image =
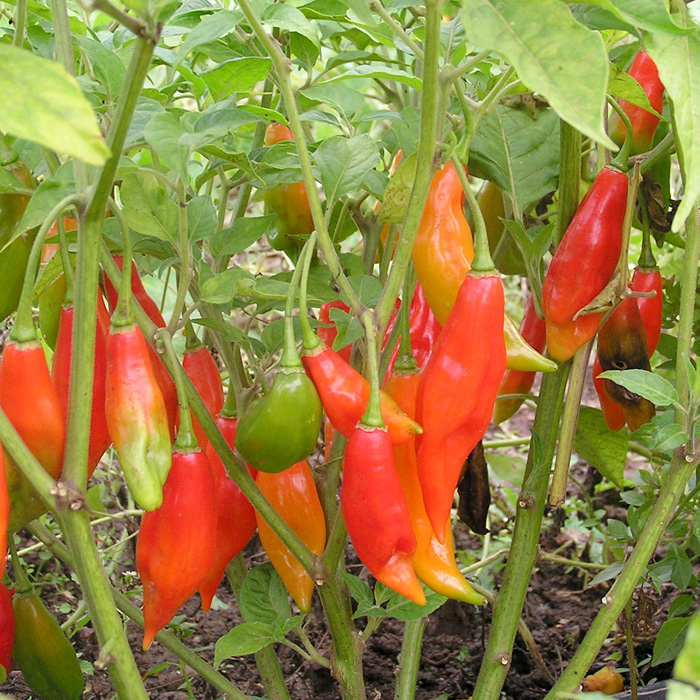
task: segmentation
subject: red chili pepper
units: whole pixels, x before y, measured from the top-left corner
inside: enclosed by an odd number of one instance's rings
[[[7,529],[9,518],[10,505],[9,502],[2,445],[0,443],[0,572],[4,572],[7,552]],[[0,654],[0,663],[2,663],[2,655]],[[0,643],[0,652],[2,647]]]
[[[657,67],[652,59],[643,51],[639,51],[635,56],[628,74],[638,82],[649,100],[650,105],[659,115],[663,108],[663,94],[664,88],[659,78]],[[631,155],[635,155],[650,150],[654,134],[659,122],[659,117],[625,100],[620,99],[619,104],[623,111],[630,119],[633,137]],[[619,145],[623,144],[626,132],[626,127],[617,113],[613,111],[609,124],[609,131],[611,138]]]
[[[655,297],[635,297],[645,329],[649,357],[651,357],[658,344],[661,330],[663,301],[662,294],[662,278],[658,268],[645,268],[638,266],[634,271],[630,287],[633,292],[655,292]]]
[[[349,308],[345,303],[340,300],[334,300],[334,301],[322,303],[319,310],[319,322],[323,324],[333,324],[329,327],[325,326],[318,326],[317,333],[320,339],[325,343],[327,347],[331,348],[334,341],[337,336],[337,328],[330,319],[330,311],[333,307],[349,313]],[[347,362],[350,363],[351,346],[349,345],[339,350],[338,354]]]
[[[418,469],[426,510],[436,536],[441,543],[445,543],[448,522],[454,494],[465,459],[483,436],[491,418],[499,384],[506,368],[506,352],[503,331],[504,296],[500,277],[492,272],[467,275],[423,373],[417,395],[416,416],[423,427],[423,433],[417,440]]]
[[[612,400],[605,391],[604,380],[598,377],[603,371],[596,353],[592,371],[594,387],[598,396],[602,414],[608,428],[612,431],[617,432],[625,426],[626,420],[621,408],[619,404]]]
[[[351,541],[358,557],[376,579],[419,605],[425,605],[425,596],[413,569],[412,560],[417,544],[412,527],[408,508],[394,464],[391,439],[385,430],[369,427],[361,424],[352,433],[345,449],[343,478],[340,496],[342,515]]]
[[[208,611],[228,564],[245,546],[251,538],[257,526],[254,509],[235,483],[230,479],[221,460],[209,442],[205,451],[209,460],[215,483],[217,524],[215,544],[214,563],[199,587],[203,611]],[[220,414],[214,420],[229,446],[233,449],[237,422],[236,417],[228,417]],[[249,468],[254,478],[256,471]]]
[[[519,329],[520,334],[527,343],[540,353],[544,352],[546,341],[546,329],[544,321],[537,316],[531,295],[526,303],[523,319]],[[533,386],[536,372],[518,371],[507,369],[504,375],[498,390],[498,397],[508,394],[527,394]],[[510,418],[518,409],[523,402],[523,398],[499,399],[496,402],[493,414],[492,423],[498,424]]]
[[[87,464],[88,476],[91,476],[104,453],[111,443],[105,410],[106,354],[106,341],[101,328],[96,324],[95,337],[94,376],[91,403],[90,433]],[[51,376],[64,417],[68,416],[68,403],[74,307],[70,306],[62,306]]]
[[[369,398],[369,384],[362,376],[336,353],[321,343],[315,348],[305,348],[302,360],[305,369],[315,385],[327,416],[339,432],[347,437],[352,435],[366,408]],[[382,416],[388,428],[388,433],[393,444],[403,443],[422,430],[420,426],[404,414],[396,404],[385,392],[381,392],[381,406]]]
[[[183,360],[183,367],[205,405],[211,415],[217,414],[222,408],[224,401],[224,396],[220,372],[208,348],[199,343],[187,348]],[[193,432],[201,449],[205,449],[208,444],[208,440],[203,429],[191,412]]]
[[[0,583],[0,664],[4,669],[7,677],[13,668],[12,652],[14,637],[14,617],[12,601],[12,592],[4,584]],[[2,458],[0,452],[0,462]]]
[[[598,329],[602,313],[595,313],[573,317],[600,293],[612,277],[620,256],[622,240],[622,228],[627,198],[628,180],[625,174],[611,167],[605,167],[598,174],[579,206],[552,259],[543,284],[542,295],[542,306],[545,319],[548,352],[554,359],[563,362],[571,358],[577,349],[594,337]]]
[[[163,503],[158,509],[145,513],[142,519],[136,547],[136,566],[143,583],[144,632],[143,650],[150,646],[157,632],[169,622],[181,606],[198,590],[214,563],[217,526],[217,510],[215,506],[215,486],[211,468],[206,455],[198,449],[191,452],[183,452],[176,449],[172,454],[172,466],[163,489]]]

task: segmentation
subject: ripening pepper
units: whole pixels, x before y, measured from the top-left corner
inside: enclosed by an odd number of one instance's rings
[[[172,455],[172,465],[163,489],[162,504],[155,510],[145,513],[142,519],[136,546],[136,567],[143,584],[144,633],[143,650],[149,647],[158,631],[168,623],[180,608],[199,588],[214,564],[217,526],[217,510],[215,506],[215,484],[210,464],[204,452],[198,449],[188,450],[178,448],[177,443]]]
[[[413,568],[412,560],[417,544],[413,530],[408,507],[394,463],[392,442],[386,430],[360,423],[351,434],[345,449],[343,475],[340,499],[343,518],[351,541],[359,559],[377,580],[419,605],[425,605],[425,596]]]
[[[605,666],[593,674],[585,677],[582,681],[582,690],[586,693],[601,693],[605,695],[611,696],[615,695],[623,690],[624,684],[622,675],[616,671],[614,667]]]
[[[619,99],[619,105],[630,120],[632,131],[632,149],[630,155],[636,155],[650,150],[654,134],[659,122],[659,117],[625,100]],[[657,67],[652,59],[643,51],[639,51],[634,58],[628,74],[638,82],[649,100],[650,105],[657,113],[661,114],[663,107],[663,94],[664,88],[659,78]],[[617,112],[612,112],[609,123],[609,132],[611,137],[618,145],[622,145],[625,139],[626,129]]]
[[[14,615],[12,601],[12,593],[4,584],[0,583],[0,665],[7,676],[13,668],[12,651],[14,636]]]
[[[266,213],[272,213],[277,215],[274,233],[268,233],[268,239],[272,247],[279,250],[290,250],[296,248],[298,243],[303,243],[302,237],[308,236],[314,229],[313,221],[310,210],[306,189],[303,181],[291,184],[283,184],[264,191],[263,196]],[[276,123],[270,123],[267,128],[265,138],[265,145],[270,146],[282,141],[294,141],[292,133],[286,126]]]
[[[657,347],[661,332],[663,300],[662,293],[662,279],[658,267],[643,267],[639,264],[634,271],[630,286],[631,290],[635,292],[655,292],[654,297],[635,297],[645,329],[648,354],[650,358]]]
[[[267,473],[259,472],[256,477],[256,483],[263,494],[289,527],[314,554],[319,555],[323,552],[326,538],[325,518],[315,484],[308,463],[304,460],[279,473]],[[256,511],[255,515],[261,543],[271,562],[301,612],[305,613],[309,611],[314,587],[314,583],[303,568],[262,517]]]
[[[330,317],[330,309],[337,308],[347,313],[349,312],[349,308],[345,303],[340,300],[334,300],[334,301],[322,303],[319,309],[319,322],[322,324],[331,324],[318,326],[317,333],[320,339],[327,345],[330,349],[337,335],[337,329]],[[339,350],[338,353],[346,362],[350,363],[351,346],[347,345]]]
[[[546,326],[546,337],[548,352],[556,361],[563,362],[571,358],[579,348],[596,335],[602,313],[593,313],[574,317],[602,291],[613,275],[621,253],[623,222],[627,198],[628,180],[626,175],[613,167],[607,166],[600,171],[576,211],[551,261],[542,287],[542,305]]]
[[[474,533],[483,535],[488,534],[487,521],[491,500],[488,472],[488,466],[484,455],[483,441],[480,440],[465,461],[458,485],[459,502],[457,511],[459,519],[469,527]]]
[[[90,433],[87,463],[87,472],[90,477],[111,442],[105,410],[107,354],[106,341],[101,327],[96,322],[95,337],[94,372],[91,405]],[[67,420],[68,410],[70,368],[72,349],[72,336],[74,309],[73,304],[62,307],[58,332],[52,366],[51,378],[64,416]],[[98,309],[101,304],[101,294],[98,303]]]
[[[444,544],[453,496],[465,459],[483,436],[491,418],[499,385],[506,368],[506,353],[503,331],[504,296],[501,280],[496,272],[467,274],[419,383],[416,407],[416,417],[423,427],[423,433],[417,440],[418,471],[427,513],[437,539]]]
[[[14,661],[33,693],[44,700],[78,700],[83,696],[84,680],[75,651],[53,615],[49,611],[34,591],[30,591],[16,594],[13,601],[15,632],[12,654]]]
[[[28,448],[52,478],[57,479],[61,471],[65,439],[65,424],[62,410],[50,377],[43,349],[39,341],[17,342],[11,339],[4,347],[0,361],[0,406]],[[7,485],[11,508],[8,531],[13,532],[45,511],[44,505],[6,452],[5,457]]]
[[[520,334],[528,344],[540,353],[544,352],[546,340],[546,330],[544,321],[537,316],[531,295],[527,300],[522,322],[519,329]],[[535,377],[535,372],[519,371],[507,369],[501,381],[498,391],[499,397],[509,394],[527,394],[532,387]],[[512,398],[504,399],[498,398],[495,405],[492,420],[493,424],[498,424],[510,418],[518,409],[523,402],[524,398]]]
[[[146,342],[141,332],[134,324],[111,329],[107,339],[106,409],[108,428],[128,485],[136,503],[145,510],[152,511],[162,504],[163,488],[171,466],[171,442],[165,403],[153,371]]]
[[[209,442],[205,451],[209,460],[215,484],[217,523],[214,558],[214,563],[199,587],[202,609],[207,612],[228,564],[245,546],[251,538],[257,526],[254,509],[237,485],[230,479],[221,460]],[[236,431],[237,419],[222,412],[214,420],[229,445],[233,450]],[[255,472],[251,469],[251,475],[255,477]]]
[[[601,409],[606,425],[611,431],[616,432],[620,430],[625,426],[626,422],[625,416],[620,405],[607,395],[605,388],[604,380],[599,377],[603,370],[596,353],[592,370],[592,375],[594,387],[598,396]]]
[[[434,591],[447,597],[473,604],[481,604],[485,602],[482,596],[475,591],[459,571],[455,560],[451,533],[445,535],[445,543],[441,544],[433,533],[432,527],[426,513],[417,470],[417,462],[414,438],[408,442],[393,446],[394,462],[406,501],[417,545],[412,557],[412,564],[417,578]],[[394,369],[390,373],[384,388],[408,416],[415,415],[415,405],[420,373],[416,371]]]

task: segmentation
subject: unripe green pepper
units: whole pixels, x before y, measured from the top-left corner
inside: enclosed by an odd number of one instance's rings
[[[31,590],[27,592],[15,595],[13,602],[15,622],[15,633],[13,649],[13,656],[16,666],[20,669],[27,684],[35,695],[45,700],[79,700],[82,696],[84,684],[83,677],[75,651],[53,615],[49,611],[35,592]]]
[[[53,349],[55,349],[62,306],[66,290],[66,282],[64,274],[60,274],[45,290],[39,297],[39,324],[42,335],[48,345]]]

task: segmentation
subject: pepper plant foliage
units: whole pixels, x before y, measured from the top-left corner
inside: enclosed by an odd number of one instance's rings
[[[168,324],[160,332],[138,307],[135,315],[230,475],[298,564],[296,585],[264,563],[249,568],[239,554],[226,569],[243,621],[219,639],[209,665],[167,631],[155,637],[226,697],[246,698],[225,676],[230,658],[253,653],[269,698],[289,698],[272,645],[288,644],[306,660],[328,668],[343,698],[367,698],[362,669],[363,642],[387,616],[404,621],[404,642],[397,664],[396,698],[413,698],[424,619],[447,600],[424,585],[424,607],[367,576],[347,572],[343,518],[336,502],[345,439],[340,435],[311,458],[325,521],[326,547],[314,548],[284,513],[276,514],[220,433],[180,366],[186,321],[216,351],[240,418],[273,370],[301,372],[299,360],[287,356],[306,327],[288,314],[305,297],[311,323],[319,333],[333,329],[333,350],[345,350],[372,386],[365,423],[379,417],[377,388],[400,330],[386,331],[398,297],[410,303],[415,278],[410,256],[432,175],[446,161],[466,164],[474,189],[488,179],[504,194],[494,261],[518,273],[505,275],[508,311],[520,318],[524,281],[540,310],[545,269],[593,175],[619,150],[606,131],[611,98],[652,110],[643,88],[625,73],[635,53],[643,48],[656,63],[666,96],[654,150],[635,159],[641,172],[670,161],[665,180],[641,186],[646,207],[627,209],[631,263],[639,252],[642,228],[651,228],[664,282],[664,330],[649,371],[608,372],[603,378],[656,405],[656,417],[633,434],[610,431],[596,407],[578,412],[586,354],[543,378],[527,458],[487,445],[491,479],[504,487],[505,512],[517,511],[514,524],[492,509],[500,546],[513,552],[496,584],[486,549],[459,553],[478,592],[493,604],[493,622],[473,698],[499,699],[537,550],[557,441],[559,445],[552,490],[566,475],[571,449],[606,478],[628,506],[626,522],[597,523],[593,510],[587,522],[594,545],[605,541],[609,555],[592,585],[615,579],[586,637],[547,697],[575,690],[637,586],[672,583],[682,590],[698,584],[690,562],[700,553],[696,437],[700,384],[693,357],[700,349],[696,305],[700,176],[700,3],[612,0],[572,4],[557,0],[471,0],[417,3],[352,0],[233,1],[111,0],[16,0],[0,21],[0,67],[8,96],[0,110],[0,198],[24,197],[20,214],[0,213],[0,309],[10,308],[3,325],[11,328],[25,267],[30,295],[43,298],[68,265],[75,266],[73,358],[63,470],[59,487],[42,471],[0,412],[0,440],[61,529],[67,548],[36,520],[28,528],[75,571],[118,698],[147,698],[141,675],[123,631],[120,613],[141,621],[139,609],[117,591],[120,577],[91,534],[102,503],[122,477],[105,459],[95,488],[86,479],[96,291],[100,274],[120,280],[111,255],[130,252]],[[658,638],[652,663],[677,658],[677,678],[700,686],[696,644],[700,619],[689,605],[676,605]],[[35,270],[19,247],[63,218],[59,255]],[[303,181],[317,240],[290,227],[284,218],[300,201],[292,188]],[[325,614],[333,647],[325,657],[304,631],[305,614]],[[479,260],[486,245],[481,218],[469,199]],[[301,580],[321,601],[309,612],[294,591]],[[266,129],[272,122],[290,127],[290,138],[265,143]],[[631,452],[648,458],[630,480],[622,471]],[[276,411],[290,422],[299,406],[279,400]],[[338,301],[323,325],[316,320],[320,305]],[[570,496],[563,506],[572,523],[578,512]],[[32,174],[26,183],[14,173],[19,162]],[[378,540],[391,523],[378,522],[372,527]],[[398,150],[403,159],[394,179],[389,176]],[[649,562],[659,542],[663,556]],[[25,506],[11,494],[12,509]]]

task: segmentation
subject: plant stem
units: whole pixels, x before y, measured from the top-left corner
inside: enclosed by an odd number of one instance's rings
[[[421,617],[414,620],[405,621],[395,693],[395,700],[410,700],[414,699],[419,666],[421,645],[427,617]]]
[[[185,306],[187,294],[192,276],[192,272],[190,268],[190,245],[188,235],[188,224],[184,185],[179,180],[175,191],[178,199],[178,240],[177,251],[179,258],[179,278],[172,316],[167,326],[170,336],[174,334],[178,326],[178,322]]]
[[[590,341],[577,350],[572,361],[569,377],[569,383],[564,406],[554,469],[549,496],[549,505],[556,508],[560,507],[565,498],[569,467],[578,418],[591,348],[594,341]]]
[[[21,48],[24,40],[24,35],[27,13],[27,0],[17,0],[16,8],[14,18],[14,23],[15,27],[14,31],[13,42],[12,42],[15,47]]]
[[[366,311],[362,315],[361,319],[364,327],[367,341],[367,350],[370,379],[370,393],[367,407],[361,418],[361,422],[363,425],[381,428],[385,428],[384,420],[382,416],[380,400],[380,386],[378,362],[377,341],[376,330],[374,324],[374,313],[370,311]]]
[[[634,651],[634,645],[632,631],[632,598],[630,598],[625,606],[625,616],[626,620],[625,629],[629,674],[630,672],[630,688],[631,700],[637,700],[638,697],[637,692],[638,681],[637,666]]]
[[[560,151],[559,190],[559,205],[557,215],[557,225],[553,243],[558,244],[562,237],[578,206],[579,199],[581,172],[581,134],[576,129],[560,119]]]

